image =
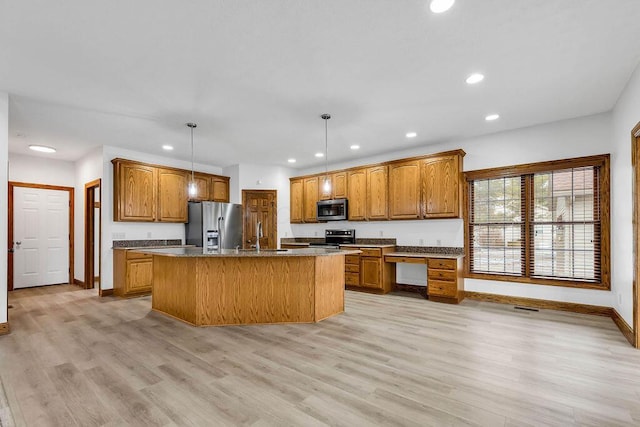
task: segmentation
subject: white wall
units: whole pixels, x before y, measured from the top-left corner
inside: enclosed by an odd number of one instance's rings
[[[55,159],[55,153],[49,157],[31,156],[9,153],[9,181],[29,183],[74,187],[75,182],[74,169],[74,163]]]
[[[151,223],[113,222],[113,167],[111,160],[115,158],[122,158],[154,164],[191,170],[191,162],[174,159],[169,157],[157,156],[116,147],[104,146],[102,153],[102,221],[102,256],[101,289],[113,289],[113,255],[112,248],[113,240],[164,239],[179,239],[184,242],[185,225],[180,223]],[[201,172],[224,175],[220,167],[205,165],[196,163],[194,169]]]
[[[330,169],[338,169],[389,160],[434,153],[462,148],[465,152],[464,171],[608,153],[615,159],[623,152],[628,158],[629,146],[619,150],[611,145],[611,113],[597,115],[562,121],[478,137],[419,147],[361,159],[357,161],[331,165]],[[415,245],[464,247],[464,225],[462,220],[424,220],[417,221],[338,222],[325,224],[299,224],[291,226],[295,236],[323,236],[324,228],[355,228],[357,237],[396,237],[398,245]],[[465,290],[605,306],[613,306],[612,292],[596,290],[574,289],[553,286],[529,285],[509,282],[469,279],[465,279]],[[398,264],[397,280],[402,283],[425,284],[426,269]],[[627,179],[612,168],[612,188]],[[294,175],[320,172],[325,169],[316,168],[298,172]],[[614,249],[619,241],[618,235],[611,235]],[[618,207],[612,203],[612,211],[616,211]]]
[[[613,121],[613,136],[611,140],[611,144],[616,155],[612,157],[612,169],[613,173],[611,202],[612,208],[612,228],[613,242],[611,255],[614,301],[614,307],[629,324],[633,326],[633,227],[632,223],[633,207],[633,175],[631,161],[631,130],[640,120],[640,64],[634,72],[622,93],[612,113]]]
[[[0,247],[4,248],[8,248],[8,212],[6,206],[8,198],[8,153],[9,119],[9,105],[8,94],[5,92],[0,92],[0,200],[3,201],[3,208],[0,208]],[[0,323],[5,323],[7,320],[7,256],[0,256]]]

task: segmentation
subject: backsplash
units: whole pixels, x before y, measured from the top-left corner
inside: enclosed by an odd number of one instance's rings
[[[113,240],[113,248],[145,247],[156,246],[175,246],[182,245],[182,239],[157,239],[153,240]]]

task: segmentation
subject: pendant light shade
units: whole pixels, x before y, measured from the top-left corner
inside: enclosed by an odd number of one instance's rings
[[[191,134],[191,177],[190,181],[188,185],[188,193],[190,197],[195,197],[197,194],[197,188],[194,177],[194,149],[193,134],[193,130],[197,127],[196,123],[189,122],[185,125],[190,128]]]
[[[328,121],[331,117],[331,115],[326,113],[321,115],[321,117],[325,122],[325,174],[323,188],[323,192],[326,194],[331,192],[331,183],[328,176]]]

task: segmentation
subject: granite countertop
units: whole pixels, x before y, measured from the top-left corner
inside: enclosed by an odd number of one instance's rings
[[[252,250],[246,250],[224,249],[220,252],[216,251],[208,251],[200,247],[175,247],[173,248],[161,248],[157,249],[141,248],[135,251],[142,253],[174,257],[237,257],[247,258],[260,257],[298,257],[321,256],[341,255],[356,254],[361,251],[353,250],[325,249],[321,248],[285,249],[276,250],[274,249],[263,249],[259,252]]]
[[[116,250],[130,250],[151,249],[172,248],[181,248],[196,247],[193,245],[158,245],[154,246],[148,246],[126,247],[114,247],[111,249]]]
[[[434,258],[455,259],[459,259],[464,258],[464,254],[441,253],[431,252],[394,252],[386,254],[386,256],[397,256],[419,258]]]
[[[281,245],[300,246],[303,247],[307,247],[311,244],[308,242],[281,242]]]
[[[394,244],[359,244],[355,243],[357,244],[340,244],[341,247],[354,247],[373,248],[383,248],[396,247],[396,245]]]

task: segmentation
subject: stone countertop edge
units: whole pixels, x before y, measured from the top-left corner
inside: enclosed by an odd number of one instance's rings
[[[179,248],[163,248],[153,249],[145,248],[135,249],[136,252],[155,255],[173,257],[195,257],[205,258],[212,257],[233,257],[237,258],[272,257],[299,257],[322,256],[347,255],[361,253],[357,250],[342,250],[315,248],[303,249],[273,250],[263,250],[259,252],[253,251],[242,251],[236,252],[235,249],[226,249],[221,252],[211,252],[203,253],[202,248],[189,247],[191,248],[177,247]]]
[[[126,247],[112,247],[113,250],[131,250],[152,249],[176,248],[182,248],[195,247],[195,245],[158,245],[156,246],[148,246]]]
[[[395,249],[396,245],[394,244],[359,244],[355,243],[357,244],[340,244],[340,247],[353,247],[374,248],[385,248],[394,247]]]
[[[439,253],[419,252],[392,252],[394,253],[389,253],[384,256],[388,256],[386,257],[393,256],[401,257],[424,258],[432,258],[455,259],[459,259],[464,258],[464,254]]]

